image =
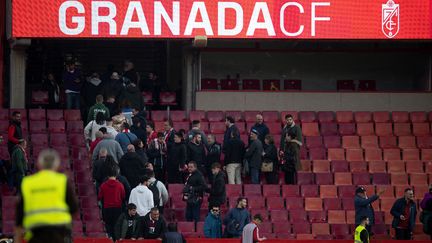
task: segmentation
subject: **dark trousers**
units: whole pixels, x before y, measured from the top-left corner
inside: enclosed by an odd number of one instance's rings
[[[80,93],[66,93],[66,105],[67,109],[80,109]]]
[[[406,229],[400,229],[396,228],[395,231],[395,236],[397,240],[411,240],[412,238],[412,232],[410,230]]]
[[[193,221],[198,222],[200,219],[200,208],[202,203],[201,201],[197,204],[187,204],[186,209],[186,219],[188,222],[192,222]]]
[[[285,183],[289,185],[297,184],[296,183],[296,171],[286,171],[285,174]]]
[[[251,183],[254,184],[260,184],[260,169],[256,168],[250,167]]]
[[[278,184],[278,177],[276,172],[274,171],[272,172],[266,172],[264,173],[267,184]]]
[[[155,166],[154,169],[155,174],[155,178],[163,183],[165,183],[165,169],[163,167]]]
[[[105,227],[108,234],[108,235],[114,239],[115,237],[115,231],[114,231],[117,220],[121,214],[122,213],[122,209],[120,208],[104,208],[103,211],[103,219],[105,223]]]
[[[53,243],[70,243],[72,242],[70,230],[67,229],[63,227],[41,227],[43,228],[38,228],[33,231],[32,234],[32,238],[27,242],[30,243],[44,243],[48,242]]]

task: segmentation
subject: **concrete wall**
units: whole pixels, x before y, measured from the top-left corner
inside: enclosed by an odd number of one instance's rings
[[[200,91],[196,93],[196,110],[268,110],[287,111],[291,110],[298,111],[338,111],[342,110],[361,111],[432,111],[432,93],[345,93],[329,92],[325,93],[311,92],[285,93],[287,92],[210,92]]]
[[[202,78],[215,78],[222,79],[228,76],[235,78],[239,75],[240,79],[254,78],[263,79],[275,78],[280,79],[302,79],[303,90],[336,90],[336,81],[345,79],[362,80],[377,80],[377,90],[396,90],[400,91],[415,90],[426,90],[429,82],[429,54],[410,53],[404,52],[397,53],[381,52],[346,52],[342,53],[332,52],[306,52],[302,53],[288,52],[263,52],[202,52]]]

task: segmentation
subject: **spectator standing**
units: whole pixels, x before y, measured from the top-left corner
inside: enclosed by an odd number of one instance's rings
[[[217,206],[219,207],[224,204],[226,203],[226,193],[225,176],[223,172],[221,170],[221,165],[218,163],[213,163],[211,170],[213,177],[211,188],[207,190],[210,194],[208,200],[210,208],[213,206]]]
[[[12,156],[12,153],[14,148],[18,143],[19,145],[20,140],[23,139],[23,135],[21,125],[21,113],[17,111],[13,111],[12,115],[8,129],[8,144],[7,142],[9,155]]]
[[[298,170],[301,166],[298,154],[299,150],[299,144],[298,140],[295,140],[292,134],[286,133],[285,136],[285,146],[282,154],[284,159],[283,169],[285,173],[285,183],[288,184],[295,184],[296,182],[296,178],[297,172]]]
[[[149,160],[153,165],[156,176],[158,180],[164,181],[165,177],[165,167],[167,152],[167,147],[163,133],[158,133],[157,135],[157,139],[153,140],[150,144],[147,153]]]
[[[245,149],[245,145],[237,133],[237,131],[233,131],[231,135],[231,139],[228,140],[226,144],[224,144],[225,152],[225,161],[226,169],[228,177],[228,184],[241,184],[241,170],[244,157]]]
[[[295,123],[292,115],[288,113],[285,117],[286,124],[283,129],[282,132],[280,144],[280,150],[284,151],[287,143],[295,142],[295,144],[289,144],[293,147],[291,148],[296,164],[296,170],[297,170],[301,169],[300,158],[300,148],[302,145],[303,138],[301,128],[297,125]],[[289,140],[287,140],[288,138],[289,135]]]
[[[144,110],[142,110],[137,107],[133,107],[132,113],[133,117],[138,118],[140,120],[141,126],[144,130],[146,128],[147,122],[147,115],[148,115],[146,111]]]
[[[48,101],[49,103],[48,108],[54,109],[58,109],[60,106],[60,87],[53,73],[49,72],[43,82],[43,89],[47,91],[48,93]]]
[[[112,138],[114,138],[118,135],[118,131],[113,127],[113,123],[112,118],[108,118],[106,121],[106,132],[104,132],[104,134],[108,133]]]
[[[379,191],[377,195],[373,195],[369,198],[366,193],[366,189],[363,187],[358,187],[355,192],[356,192],[355,199],[354,198],[355,212],[355,222],[356,226],[361,224],[363,216],[368,218],[368,222],[366,226],[367,232],[372,232],[371,228],[374,224],[374,210],[372,206],[373,202],[379,199],[380,195],[384,194],[384,190]]]
[[[96,189],[98,190],[100,186],[103,182],[105,178],[104,177],[104,173],[102,170],[104,164],[107,159],[109,159],[113,160],[112,156],[108,155],[108,152],[106,148],[102,148],[99,152],[98,157],[97,159],[93,160],[92,167],[92,177],[93,179],[96,183]]]
[[[224,146],[227,142],[227,141],[231,139],[232,133],[240,138],[240,133],[238,128],[236,127],[234,118],[230,116],[227,116],[225,120],[225,124],[227,129],[226,130],[224,134],[224,140],[223,142]],[[225,146],[224,149],[225,151]],[[237,132],[234,132],[235,131]]]
[[[118,219],[121,214],[122,209],[122,205],[126,197],[124,188],[122,184],[116,179],[117,175],[117,170],[112,169],[109,174],[108,180],[103,183],[100,187],[98,195],[98,200],[102,202],[103,208],[103,219],[105,223],[106,230],[108,234],[112,239],[116,240],[115,235],[115,225]]]
[[[246,150],[245,157],[247,159],[249,164],[251,179],[252,184],[259,184],[260,182],[260,173],[262,162],[263,146],[261,142],[258,138],[259,134],[257,130],[252,130],[250,135],[251,143],[248,149]]]
[[[119,143],[113,138],[108,134],[104,134],[103,138],[98,144],[93,151],[92,160],[95,160],[99,154],[99,152],[102,148],[106,149],[108,154],[113,157],[114,161],[119,162],[121,158],[124,154],[122,149]]]
[[[141,183],[131,191],[131,194],[129,199],[129,203],[134,203],[137,207],[137,211],[139,215],[147,215],[154,206],[153,195],[153,194],[149,189],[148,187],[150,178],[145,175],[141,177],[140,181]]]
[[[139,74],[135,69],[134,63],[130,60],[125,60],[124,63],[123,73],[122,78],[123,84],[126,86],[130,84],[133,84],[139,87],[140,85],[139,80],[140,82],[140,78]]]
[[[144,143],[139,139],[138,139],[134,141],[133,144],[135,148],[135,152],[139,155],[144,162],[145,163],[149,162],[148,161],[148,159],[144,145]]]
[[[360,220],[360,224],[356,227],[354,235],[354,239],[355,243],[369,243],[369,232],[371,231],[368,231],[369,219],[367,216],[361,216]]]
[[[136,205],[132,203],[131,203],[127,205],[127,211],[126,213],[122,213],[118,219],[115,226],[115,233],[116,239],[121,240],[127,240],[129,239],[134,240],[138,239],[138,229],[137,231],[139,220],[139,215],[137,214]]]
[[[88,113],[84,113],[87,115],[89,112],[91,107],[97,96],[98,95],[102,93],[103,85],[98,73],[94,72],[95,73],[92,73],[90,77],[87,77],[86,82],[84,82],[82,89],[81,96],[84,103],[83,105]],[[94,119],[97,112],[93,114],[93,117],[87,117],[87,121],[90,121]],[[102,98],[102,103],[100,104],[103,104],[103,95]],[[103,113],[107,118],[107,114]]]
[[[163,235],[166,231],[166,223],[164,219],[160,214],[159,210],[157,207],[153,207],[150,212],[142,218],[140,224],[139,223],[140,230],[139,230],[141,234],[140,237],[142,239],[153,239],[162,240]]]
[[[174,143],[174,137],[176,132],[173,127],[173,123],[172,120],[169,119],[164,122],[164,135],[165,143],[166,143],[169,150]]]
[[[225,228],[225,234],[224,232],[225,237],[230,238],[238,238],[242,235],[243,229],[250,221],[250,214],[247,209],[248,203],[246,198],[241,197],[237,199],[237,203],[236,207],[231,209],[225,217],[223,222],[226,227]]]
[[[39,154],[37,162],[38,172],[30,176],[24,177],[21,187],[21,193],[18,198],[18,202],[16,205],[16,225],[14,243],[22,243],[24,231],[28,232],[30,237],[29,242],[39,242],[62,243],[71,241],[71,232],[72,216],[78,209],[78,205],[77,200],[74,194],[74,189],[72,185],[65,175],[56,172],[60,165],[60,158],[57,152],[50,150],[44,150]]]
[[[191,141],[196,134],[200,134],[205,145],[208,147],[208,140],[204,132],[204,131],[201,130],[201,122],[198,120],[193,120],[192,122],[192,126],[190,131],[188,132],[187,136],[187,140],[188,142]]]
[[[198,168],[203,175],[206,175],[205,162],[206,155],[206,151],[201,139],[202,139],[200,134],[195,134],[195,135],[192,140],[188,143],[187,148],[187,161],[193,161],[197,164]]]
[[[278,155],[276,146],[274,144],[274,140],[272,136],[268,134],[268,135],[265,136],[264,142],[264,146],[263,163],[271,163],[272,165],[272,171],[264,173],[266,180],[267,184],[277,184],[278,182],[278,173],[277,175],[278,169],[278,163],[279,165],[278,159]]]
[[[187,169],[186,161],[187,159],[187,151],[186,146],[183,141],[181,133],[177,132],[174,138],[174,144],[168,152],[167,157],[167,174],[168,174],[167,178],[168,183],[183,183],[182,172]]]
[[[133,117],[132,120],[133,124],[131,127],[131,132],[137,136],[141,141],[146,141],[147,139],[147,133],[145,127],[143,128],[141,124],[141,120],[137,117]]]
[[[119,105],[118,101],[122,92],[124,88],[120,75],[116,72],[112,72],[110,79],[105,83],[103,88],[102,93],[106,101],[106,105],[110,110],[110,114],[114,114],[114,112],[113,111],[117,109]]]
[[[105,120],[111,117],[109,109],[104,105],[104,100],[102,95],[97,95],[96,98],[96,103],[92,106],[90,107],[89,112],[87,118],[87,123],[89,123],[93,120],[96,120],[96,117],[98,113],[102,113],[104,116],[104,120]]]
[[[151,121],[149,121],[146,126],[147,138],[147,146],[150,145],[150,144],[153,140],[157,139],[157,132],[155,132],[155,126],[153,122]]]
[[[122,92],[119,99],[120,104],[128,104],[129,107],[136,107],[140,109],[140,110],[144,109],[144,100],[140,91],[136,85],[137,84],[132,83],[127,85],[125,89],[124,88]]]
[[[207,186],[205,182],[204,178],[200,171],[197,168],[197,164],[191,160],[188,164],[188,168],[189,174],[186,180],[185,186],[183,190],[183,200],[186,201],[186,221],[193,221],[198,222],[200,218],[200,210],[203,198],[203,194]]]
[[[256,117],[256,121],[255,125],[250,129],[258,131],[259,135],[258,139],[263,143],[264,143],[265,138],[269,133],[269,129],[265,123],[264,122],[263,116],[261,114],[257,114]]]
[[[120,160],[119,165],[121,174],[126,177],[132,188],[134,188],[140,184],[140,176],[144,174],[145,172],[145,162],[135,151],[135,147],[132,145],[128,145],[127,149],[128,149],[127,153],[123,155],[123,156]]]
[[[69,61],[66,65],[66,69],[63,73],[63,81],[65,90],[66,98],[66,108],[69,109],[80,109],[80,99],[81,99],[80,95],[82,86],[81,77],[81,73],[80,71],[76,69],[74,61]]]
[[[210,212],[208,214],[205,220],[203,230],[204,228],[204,236],[207,238],[222,238],[222,224],[220,216],[220,207],[218,206],[211,206]]]
[[[102,128],[100,128],[99,131],[96,132],[95,136],[95,140],[90,143],[90,151],[89,151],[91,155],[93,153],[94,149],[97,145],[103,138],[104,134],[101,130]],[[103,129],[105,129],[106,131],[106,129],[104,126]]]
[[[89,122],[84,129],[84,136],[89,147],[91,143],[92,142],[96,140],[96,132],[100,130],[100,128],[105,127],[106,125],[105,118],[104,114],[100,112],[96,114],[96,119]]]
[[[183,236],[182,234],[177,232],[177,225],[174,223],[169,223],[167,227],[167,231],[164,235],[163,233],[162,242],[163,243],[186,243],[186,241]]]
[[[413,201],[414,197],[414,193],[412,189],[408,188],[404,192],[404,197],[396,200],[392,207],[390,212],[393,217],[392,227],[395,229],[396,237],[397,240],[412,240],[412,232],[415,226],[416,218],[417,211],[415,202]]]
[[[212,134],[210,134],[207,139],[207,142],[208,146],[206,147],[208,152],[206,157],[206,161],[205,165],[206,169],[206,174],[208,175],[210,184],[213,178],[212,177],[211,168],[214,163],[220,163],[221,151],[221,146],[216,140],[215,136]]]
[[[264,237],[260,237],[259,230],[259,226],[263,221],[262,217],[260,214],[256,214],[253,218],[253,221],[245,226],[242,233],[242,243],[251,243],[260,242],[266,240],[266,238]]]
[[[26,140],[22,139],[21,139],[19,143],[14,147],[11,158],[11,163],[12,167],[10,172],[13,178],[13,182],[14,186],[17,190],[18,193],[23,179],[26,176],[28,168],[28,164],[27,155],[25,149],[27,148],[27,144]]]
[[[166,186],[160,181],[155,178],[155,174],[154,171],[150,171],[148,170],[147,169],[146,174],[150,179],[149,180],[149,189],[153,192],[154,204],[156,208],[158,208],[160,213],[163,214],[164,210],[164,205],[168,204],[169,199],[169,195]],[[155,198],[155,193],[157,190],[156,201]],[[151,188],[155,188],[158,190],[153,189]]]
[[[124,153],[126,153],[128,145],[132,144],[137,138],[138,137],[134,134],[130,132],[130,128],[128,123],[126,122],[125,121],[122,125],[122,129],[121,132],[119,132],[115,138],[115,139],[120,145]]]
[[[421,221],[423,225],[423,232],[431,236],[431,241],[432,239],[432,185],[430,185],[429,190],[429,192],[425,193],[424,197],[421,202],[420,205],[421,209],[423,210],[420,216],[420,221]]]
[[[420,204],[421,209],[425,210],[427,208],[427,204],[432,202],[432,183],[429,187],[429,191],[425,193],[423,198]]]

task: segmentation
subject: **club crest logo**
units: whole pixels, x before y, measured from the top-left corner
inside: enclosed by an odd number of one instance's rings
[[[392,0],[388,0],[386,4],[382,4],[382,31],[386,37],[391,38],[395,37],[398,34],[400,25],[399,26],[400,13],[400,9],[399,4],[397,4]]]

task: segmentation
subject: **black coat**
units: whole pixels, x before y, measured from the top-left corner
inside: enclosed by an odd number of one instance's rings
[[[213,206],[220,206],[226,202],[226,195],[225,176],[223,172],[219,172],[218,174],[214,176],[211,187],[208,191],[210,194],[208,199],[210,207]]]
[[[230,139],[225,145],[224,143],[225,151],[225,165],[232,163],[242,163],[244,158],[245,149],[245,145],[242,140],[238,139],[240,138],[236,138],[234,139]]]
[[[158,221],[155,221],[155,225],[154,230],[152,229],[151,231],[150,226],[150,216],[151,212],[146,215],[140,219],[138,230],[140,236],[146,239],[153,239],[162,238],[163,235],[166,231],[166,223],[163,217],[161,216],[160,216]]]
[[[206,164],[209,168],[213,163],[218,163],[220,162],[221,150],[221,145],[217,143],[214,143],[208,147],[208,152],[206,158]]]
[[[139,127],[135,125],[132,125],[130,129],[130,131],[134,134],[145,144],[147,140],[147,133],[145,129],[146,128]]]
[[[227,141],[231,140],[231,134],[233,131],[237,131],[237,134],[240,134],[239,130],[236,125],[232,125],[232,126],[227,128],[224,134],[224,142],[223,140],[224,148],[225,151],[225,145],[227,142]]]
[[[185,164],[187,161],[187,156],[186,145],[182,142],[180,143],[174,143],[174,144],[169,151],[168,149],[167,160],[167,166],[168,170],[174,171],[178,171],[179,168],[183,168]]]
[[[132,188],[134,188],[138,185],[140,184],[139,177],[145,173],[145,163],[141,157],[135,152],[128,152],[121,158],[119,163],[120,169],[121,174],[126,177],[130,184]]]
[[[204,145],[202,143],[198,145],[194,143],[190,142],[189,142],[187,146],[187,160],[188,162],[193,161],[195,161],[199,167],[204,165],[204,164],[206,153]]]
[[[203,197],[203,195],[207,188],[207,186],[203,176],[199,170],[196,170],[196,171],[189,175],[185,186],[185,191],[192,191],[189,189],[192,189],[198,196]]]
[[[265,154],[263,157],[263,161],[272,161],[273,163],[273,171],[278,170],[276,169],[279,163],[278,160],[277,148],[276,147],[274,144],[270,144],[268,145],[264,144],[264,150]]]

